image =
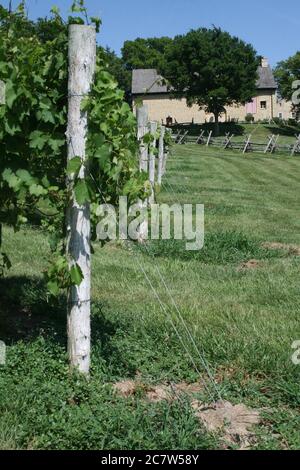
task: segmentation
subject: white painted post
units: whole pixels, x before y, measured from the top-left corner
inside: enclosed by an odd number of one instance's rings
[[[152,187],[152,194],[150,198],[149,199],[149,204],[153,204],[155,199],[154,191],[155,185],[156,160],[154,150],[156,146],[156,139],[154,139],[150,146],[149,155],[149,180]],[[150,122],[149,125],[149,129],[152,136],[155,136],[158,127],[157,122]]]
[[[139,156],[140,162],[140,171],[148,172],[148,146],[143,141],[143,137],[149,132],[148,125],[148,108],[147,104],[137,108],[138,135],[138,139],[140,143],[140,152]]]
[[[168,153],[166,151],[164,154],[163,163],[163,167],[162,176],[164,176],[166,172],[166,166],[168,157]]]
[[[158,165],[158,172],[157,182],[161,187],[162,181],[163,172],[164,156],[164,142],[165,132],[166,130],[164,126],[161,126],[161,129],[159,141],[159,146]]]
[[[0,105],[5,105],[6,98],[5,93],[6,95],[6,87],[4,82],[0,80]],[[0,224],[0,247],[1,249],[2,241],[2,224]],[[1,361],[0,363],[1,365]]]
[[[169,152],[168,151],[164,151],[163,164],[162,176],[164,176],[166,172],[167,160],[169,156]],[[165,132],[167,132],[171,134],[172,134],[172,131],[170,129],[166,129]]]
[[[4,105],[5,103],[5,84],[4,82],[0,80],[0,105]]]
[[[139,167],[141,172],[148,172],[149,157],[148,150],[149,150],[148,145],[143,142],[143,137],[149,132],[148,125],[148,108],[146,104],[142,106],[137,108],[137,121],[138,129],[137,133],[139,142]],[[143,243],[147,240],[148,236],[148,219],[146,218],[141,224],[138,229],[138,242]],[[146,198],[144,201],[140,200],[139,199],[138,203],[142,211],[147,211],[148,202]]]
[[[68,297],[68,353],[71,368],[88,375],[90,366],[90,302],[91,272],[90,221],[90,206],[88,202],[80,206],[76,201],[74,194],[72,194],[67,213],[67,250],[71,267],[75,262],[81,268],[84,278],[80,285],[71,287]],[[81,102],[90,91],[95,71],[96,55],[96,32],[94,26],[74,25],[69,26],[69,76],[68,91],[69,95],[68,112],[68,127],[67,131],[68,147],[68,161],[78,155],[82,160],[83,165],[78,178],[84,179],[87,174],[87,168],[84,164],[86,157],[85,151],[87,134],[87,114],[81,110]],[[72,188],[73,178],[71,175],[68,182]]]

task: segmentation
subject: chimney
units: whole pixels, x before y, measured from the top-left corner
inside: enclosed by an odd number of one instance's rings
[[[261,60],[261,66],[264,68],[270,67],[269,66],[268,58],[263,57]]]

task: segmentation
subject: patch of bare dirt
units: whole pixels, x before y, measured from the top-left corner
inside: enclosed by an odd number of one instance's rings
[[[136,390],[136,382],[132,380],[124,380],[113,384],[113,388],[116,393],[122,397],[126,398],[127,397],[134,395]]]
[[[273,242],[267,242],[262,245],[263,248],[271,250],[282,250],[287,251],[289,254],[293,255],[300,256],[300,245],[288,244]]]
[[[132,397],[143,391],[144,395],[144,399],[154,403],[158,403],[164,401],[171,401],[176,400],[185,395],[191,398],[191,406],[196,416],[209,432],[222,434],[224,441],[224,448],[238,446],[240,450],[248,450],[255,441],[255,435],[253,431],[253,426],[261,423],[260,414],[258,410],[253,410],[242,404],[234,405],[227,401],[220,401],[208,406],[195,399],[195,394],[203,391],[203,387],[200,383],[190,384],[183,382],[176,384],[162,384],[154,386],[150,386],[143,384],[139,377],[134,380],[126,380],[113,384],[113,388],[118,395],[124,398]]]
[[[252,270],[257,269],[262,266],[262,263],[260,261],[253,259],[243,263],[239,266],[238,270],[241,271],[248,270]]]
[[[157,402],[166,401],[164,400],[170,401],[175,398],[173,394],[172,396],[172,391],[169,386],[160,385],[152,388],[152,387],[147,391],[146,396],[147,400],[151,401],[152,402]]]
[[[161,384],[154,386],[149,386],[144,384],[138,380],[126,380],[113,384],[113,388],[118,395],[125,398],[136,395],[138,393],[142,390],[145,394],[146,399],[152,402],[171,401],[180,398],[180,395],[193,395],[202,391],[203,387],[200,383],[190,384],[183,382],[176,384]]]
[[[239,445],[240,449],[246,449],[250,447],[255,436],[253,432],[253,426],[259,424],[261,420],[259,412],[251,409],[242,404],[237,405],[233,405],[229,402],[225,401],[220,401],[209,407],[202,404],[195,399],[192,403],[192,407],[197,417],[204,425],[209,432],[222,432],[226,442],[230,445]]]

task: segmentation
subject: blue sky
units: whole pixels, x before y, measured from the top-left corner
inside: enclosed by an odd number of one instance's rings
[[[232,0],[91,0],[85,0],[91,16],[101,16],[103,23],[102,29],[97,41],[104,46],[108,45],[118,53],[119,53],[124,41],[138,37],[149,37],[166,35],[172,37],[177,34],[182,34],[193,28],[204,26],[209,27],[213,24],[253,44],[259,54],[267,56],[273,65],[300,50],[300,0],[288,0],[284,2],[277,0],[254,0],[248,1]],[[53,5],[57,5],[63,14],[67,13],[71,0],[26,0],[30,18],[45,16]],[[10,1],[4,0],[0,4],[7,5]],[[12,5],[17,5],[19,0],[14,0]]]

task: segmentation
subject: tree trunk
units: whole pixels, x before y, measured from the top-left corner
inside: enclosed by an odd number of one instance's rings
[[[219,136],[220,134],[219,116],[219,113],[214,113],[215,123],[214,129],[215,131],[215,136]]]
[[[91,271],[90,220],[90,206],[88,202],[82,205],[77,203],[73,192],[67,212],[67,253],[69,257],[70,267],[76,263],[81,269],[84,278],[79,286],[71,286],[68,296],[68,351],[71,370],[75,369],[84,374],[89,374],[90,362],[90,293]],[[68,140],[68,161],[78,155],[82,160],[83,165],[79,175],[82,179],[86,178],[88,170],[84,163],[86,159],[87,113],[81,111],[81,102],[90,91],[95,70],[96,54],[96,34],[94,26],[70,25],[69,30],[69,78],[68,91],[69,95],[67,136]],[[72,187],[73,179],[71,176],[68,181],[70,189]]]

